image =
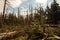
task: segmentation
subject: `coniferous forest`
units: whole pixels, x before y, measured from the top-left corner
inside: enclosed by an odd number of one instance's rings
[[[16,14],[14,14],[14,9],[13,12],[8,14],[8,11],[5,13],[5,10],[6,10],[6,2],[7,2],[7,0],[5,0],[5,3],[4,3],[3,13],[0,13],[0,40],[60,40],[60,6],[59,6],[59,3],[56,2],[56,0],[53,0],[53,2],[52,2],[50,7],[48,6],[48,3],[46,9],[43,9],[41,5],[37,8],[34,9],[35,12],[33,12],[33,7],[30,5],[30,14],[28,13],[28,10],[26,11],[27,14],[26,17],[23,16],[22,15],[20,15],[20,12],[18,7],[18,13],[17,14],[18,14],[18,17],[16,16]],[[8,15],[7,14],[8,14]]]

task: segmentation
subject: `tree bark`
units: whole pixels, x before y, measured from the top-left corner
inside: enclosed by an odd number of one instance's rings
[[[6,5],[7,0],[5,0],[4,4],[3,13],[3,20],[4,22],[4,17]]]

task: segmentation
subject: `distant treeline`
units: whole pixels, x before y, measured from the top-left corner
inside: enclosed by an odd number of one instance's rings
[[[59,4],[56,2],[56,0],[53,0],[53,2],[52,2],[50,7],[47,5],[46,9],[45,10],[42,8],[42,6],[39,7],[38,9],[36,8],[35,13],[32,12],[32,8],[31,8],[31,14],[28,14],[28,11],[27,14],[25,18],[22,15],[19,15],[19,12],[18,12],[18,17],[16,17],[16,15],[14,15],[14,13],[9,13],[9,15],[7,15],[8,13],[4,14],[4,11],[3,14],[0,14],[0,26],[2,26],[2,25],[30,25],[33,24],[33,22],[38,22],[39,24],[46,24],[46,23],[59,24],[60,23],[60,7]],[[5,9],[4,10],[5,10]],[[19,10],[18,11],[19,11]]]

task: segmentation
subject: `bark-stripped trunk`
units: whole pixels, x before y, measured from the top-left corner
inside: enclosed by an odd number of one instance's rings
[[[19,20],[20,12],[19,7],[18,9],[18,18]]]
[[[4,21],[4,17],[6,5],[7,0],[5,0],[4,4],[3,13],[3,23]]]

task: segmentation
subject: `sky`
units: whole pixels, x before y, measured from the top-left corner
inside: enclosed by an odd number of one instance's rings
[[[3,10],[3,5],[1,4],[4,4],[3,0],[1,0],[0,3],[0,12],[4,11]]]
[[[37,7],[37,3],[39,6],[41,4],[44,9],[47,5],[47,3],[48,3],[50,7],[50,4],[54,1],[52,0],[8,0],[7,4],[8,6],[7,10],[8,9],[11,13],[12,12],[14,8],[14,13],[17,13],[18,11],[18,6],[21,12],[28,10],[26,9],[29,9],[29,5],[32,5],[33,8]],[[0,0],[0,12],[4,12],[3,11],[4,0]],[[57,1],[60,5],[60,0],[58,0]]]
[[[42,8],[45,8],[47,4],[47,0],[41,0],[43,1],[39,0],[27,0],[25,1],[20,4],[18,2],[20,10],[23,11],[27,11],[25,10],[29,9],[29,5],[32,5],[33,8],[37,7],[37,4],[41,5],[40,4],[44,7]],[[15,9],[13,6],[9,6],[8,9],[10,10],[14,10],[10,7],[13,7],[15,11],[16,14],[18,11],[18,9],[16,5],[15,4]]]

